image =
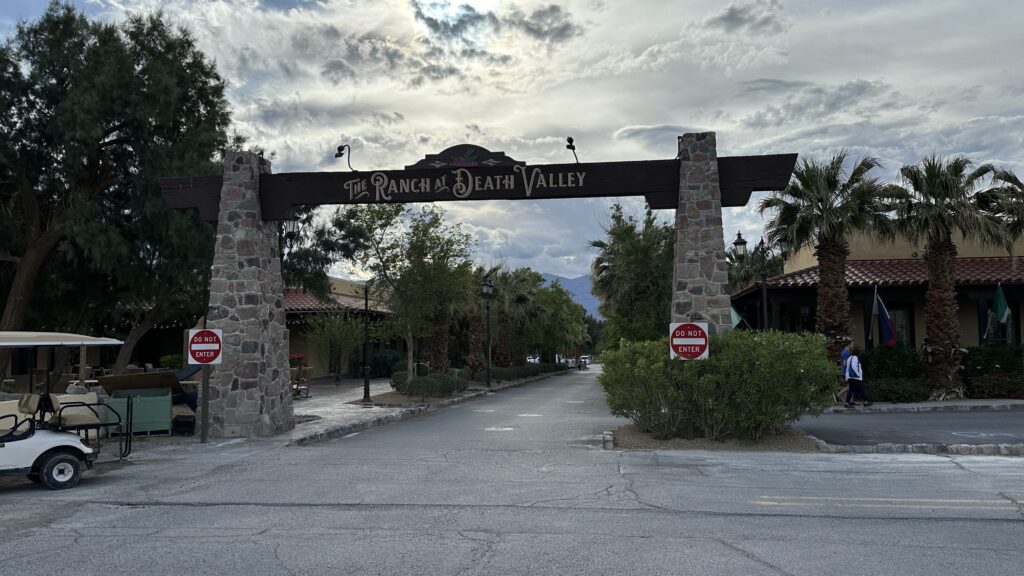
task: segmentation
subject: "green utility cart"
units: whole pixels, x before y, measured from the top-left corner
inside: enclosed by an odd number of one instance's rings
[[[172,410],[172,402],[171,389],[138,389],[116,390],[106,403],[121,414],[126,414],[127,397],[133,398],[133,433],[145,433],[149,435],[156,433],[165,434],[171,434]]]

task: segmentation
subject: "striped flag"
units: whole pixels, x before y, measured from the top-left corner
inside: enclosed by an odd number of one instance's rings
[[[1001,288],[1001,284],[998,284],[995,295],[994,306],[995,319],[1002,324],[1006,324],[1010,321],[1011,313],[1004,294]]]
[[[879,316],[880,335],[883,344],[890,347],[895,347],[897,344],[897,337],[894,323],[877,291],[876,285],[872,314]]]

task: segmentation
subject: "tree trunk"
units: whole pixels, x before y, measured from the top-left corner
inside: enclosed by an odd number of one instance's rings
[[[434,373],[448,373],[450,366],[448,355],[449,333],[447,319],[444,315],[438,315],[434,322],[435,327],[430,344],[430,371]]]
[[[4,308],[3,315],[0,319],[0,331],[17,331],[23,328],[24,319],[32,296],[38,275],[48,256],[58,244],[62,236],[60,232],[55,230],[50,230],[36,241],[29,244],[18,262],[15,274],[7,298]],[[0,349],[0,375],[6,374],[10,360],[10,349]]]
[[[405,335],[407,350],[407,383],[410,382],[415,375],[415,362],[414,358],[415,346],[415,339],[414,339],[411,327],[407,325],[406,335]]]
[[[471,316],[469,323],[469,354],[467,359],[467,363],[472,378],[483,372],[486,367],[486,358],[484,348],[484,342],[482,326],[482,322],[478,315],[475,314]]]
[[[123,374],[128,366],[135,348],[139,341],[157,324],[160,319],[160,314],[152,310],[145,314],[140,322],[133,326],[121,347],[118,353],[113,370],[114,374]]]
[[[816,254],[819,266],[819,281],[817,295],[816,332],[826,335],[829,359],[838,363],[841,351],[845,344],[844,340],[849,336],[850,325],[848,293],[845,276],[846,259],[850,251],[845,240],[836,241],[823,239],[816,247]]]
[[[960,365],[958,313],[953,272],[957,250],[950,238],[930,239],[926,248],[925,260],[928,271],[929,283],[926,295],[925,316],[926,339],[923,354],[925,376],[934,397],[943,396],[956,388]]]

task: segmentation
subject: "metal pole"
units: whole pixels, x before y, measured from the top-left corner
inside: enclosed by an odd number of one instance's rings
[[[202,365],[202,396],[201,400],[202,406],[202,416],[201,443],[207,443],[210,425],[209,397],[210,387],[210,365]]]
[[[768,308],[767,281],[767,273],[762,273],[762,313],[763,319],[762,330],[768,330],[769,328],[768,321],[769,323]]]
[[[369,283],[364,284],[364,333],[362,366],[363,376],[363,397],[362,402],[368,403],[372,402],[370,391],[370,384],[368,358],[369,332],[369,312],[368,289]]]
[[[490,301],[489,297],[486,301],[486,327],[487,331],[486,338],[487,355],[486,376],[486,383],[488,387],[491,387],[491,330]]]

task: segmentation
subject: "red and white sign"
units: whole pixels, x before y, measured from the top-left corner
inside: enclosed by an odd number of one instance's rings
[[[685,360],[704,359],[708,358],[708,323],[671,323],[670,328],[670,354],[672,359],[681,359]]]
[[[218,329],[195,329],[189,330],[188,345],[188,364],[195,365],[221,364],[222,338],[222,331]]]

